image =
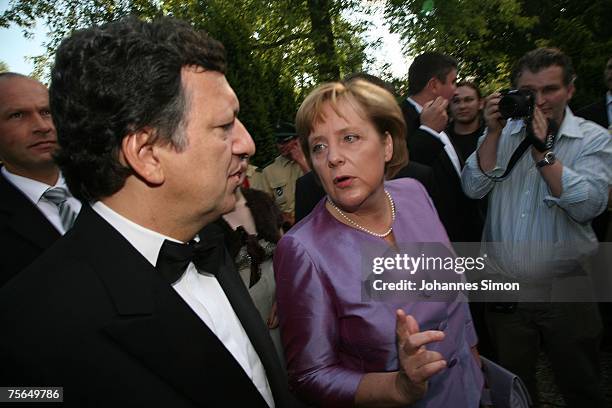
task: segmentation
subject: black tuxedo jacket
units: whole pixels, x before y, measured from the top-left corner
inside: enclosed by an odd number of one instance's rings
[[[610,125],[607,112],[606,100],[605,96],[594,103],[578,110],[575,115],[597,123],[607,129]],[[609,224],[610,212],[606,210],[592,221],[592,226],[599,241],[605,241]]]
[[[321,185],[316,180],[314,173],[311,171],[297,179],[295,193],[296,198],[295,203],[295,218],[297,222],[308,215],[314,208],[319,201],[325,196],[325,192]],[[396,178],[408,177],[416,179],[422,183],[434,201],[437,193],[432,170],[427,166],[414,162],[409,162],[406,166],[399,170],[395,177]]]
[[[410,160],[432,167],[437,191],[437,196],[433,198],[438,213],[451,241],[458,242],[480,242],[482,229],[474,227],[474,220],[478,220],[482,217],[478,209],[478,201],[468,198],[463,192],[460,178],[444,148],[444,144],[437,138],[420,128],[420,117],[415,107],[405,99],[401,105],[407,127],[407,142]],[[477,221],[476,225],[483,225]]]
[[[593,122],[597,123],[607,129],[610,125],[607,112],[606,100],[605,96],[597,101],[587,106],[582,108],[576,112],[576,116],[582,117]]]
[[[62,236],[60,232],[52,225],[41,211],[18,189],[0,173],[0,247],[4,253],[0,258],[0,286],[1,286],[31,263],[58,239]]]
[[[219,340],[145,258],[111,226],[85,204],[73,228],[44,254],[0,290],[0,383],[6,385],[52,385],[64,387],[64,406],[196,407],[237,406],[261,407],[268,406],[239,364]],[[260,358],[263,364],[277,407],[292,406],[293,400],[288,392],[287,383],[268,333],[229,257],[225,255],[218,279]]]

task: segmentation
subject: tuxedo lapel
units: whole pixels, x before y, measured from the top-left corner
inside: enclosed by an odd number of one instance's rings
[[[460,179],[456,169],[453,164],[445,149],[441,153],[440,162],[441,166],[447,174],[447,178],[448,177],[453,180],[453,183],[460,183]]]
[[[282,395],[287,388],[286,378],[282,370],[276,351],[261,317],[252,301],[247,289],[235,268],[228,252],[224,251],[224,259],[220,260],[220,268],[217,278],[233,309],[240,321],[263,365],[271,388],[276,401],[283,401]],[[215,235],[222,234],[220,227],[216,224],[210,224],[199,233],[202,240],[213,239]]]
[[[198,404],[210,406],[223,405],[227,401],[244,399],[254,406],[266,406],[265,402],[242,368],[211,330],[199,318],[147,260],[143,257],[112,227],[87,206],[84,206],[72,231],[73,239],[82,243],[86,261],[93,265],[108,291],[118,314],[103,330],[121,347],[177,390]],[[228,383],[231,390],[236,390],[239,394],[229,396],[216,390],[228,389]]]
[[[20,235],[40,248],[45,249],[52,245],[61,235],[38,208],[19,190],[9,182],[0,174],[0,196],[2,199],[0,202],[0,212],[5,213],[6,219],[6,225]]]
[[[253,303],[247,289],[232,265],[226,264],[220,271],[218,278],[219,282],[249,338],[263,365],[270,385],[275,398],[278,402],[279,392],[287,388],[287,384],[275,349],[270,337],[267,329],[259,313]]]

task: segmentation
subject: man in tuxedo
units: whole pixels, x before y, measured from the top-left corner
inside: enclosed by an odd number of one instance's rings
[[[438,195],[434,201],[438,213],[451,241],[460,242],[481,241],[478,232],[469,227],[469,220],[479,216],[476,203],[465,196],[461,188],[460,176],[463,163],[448,136],[444,131],[448,121],[447,106],[456,89],[457,63],[453,58],[437,52],[426,52],[416,57],[409,69],[408,78],[408,96],[401,104],[407,126],[407,143],[411,160],[429,166],[433,169]]]
[[[65,406],[156,406],[181,407],[210,406],[292,406],[292,401],[275,351],[266,329],[218,237],[197,235],[202,228],[235,206],[235,191],[244,179],[248,156],[254,154],[254,142],[238,118],[239,102],[225,78],[225,52],[221,44],[183,22],[167,17],[147,23],[131,18],[76,32],[63,41],[57,51],[50,90],[51,108],[56,123],[60,148],[57,161],[74,195],[86,202],[72,229],[35,262],[0,290],[0,385],[63,386]]]
[[[52,157],[56,147],[56,131],[50,114],[48,90],[45,86],[36,80],[17,73],[5,72],[0,74],[0,156],[2,163],[0,170],[0,244],[6,256],[0,257],[0,287],[36,259],[41,253],[55,242],[71,225],[81,206],[80,202],[71,196],[61,174]]]

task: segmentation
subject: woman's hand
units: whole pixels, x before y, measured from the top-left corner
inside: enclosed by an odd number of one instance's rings
[[[396,331],[400,369],[396,381],[396,386],[399,392],[405,397],[407,404],[413,403],[424,396],[427,390],[429,378],[444,369],[447,364],[442,355],[438,352],[427,350],[426,345],[432,342],[443,340],[445,335],[443,331],[432,330],[421,332],[415,319],[411,315],[407,315],[399,308],[396,313]]]

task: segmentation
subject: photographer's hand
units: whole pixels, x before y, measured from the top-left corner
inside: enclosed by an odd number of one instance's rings
[[[557,198],[561,196],[563,189],[561,179],[563,166],[558,157],[553,164],[544,166],[539,168],[540,173],[547,184],[552,195]],[[534,113],[532,121],[533,132],[536,137],[544,142],[546,140],[548,129],[548,121],[546,117],[537,105],[534,110]],[[534,164],[542,160],[548,151],[541,152],[532,146],[531,149],[531,153],[534,160]]]
[[[484,116],[487,128],[487,133],[483,142],[477,151],[480,167],[483,171],[488,172],[492,170],[495,167],[497,159],[497,147],[501,133],[506,124],[506,120],[502,119],[499,109],[499,102],[501,98],[501,93],[493,93],[486,98],[485,101]]]
[[[487,127],[488,133],[496,134],[499,135],[506,124],[506,120],[502,118],[499,109],[499,102],[501,98],[501,94],[497,92],[490,95],[485,99],[484,116],[485,122]]]
[[[547,141],[546,140],[548,129],[548,122],[546,118],[539,107],[535,106],[532,122],[533,135],[543,142]],[[533,158],[537,161],[541,160],[544,156],[546,152],[540,152],[532,146],[531,150]]]

